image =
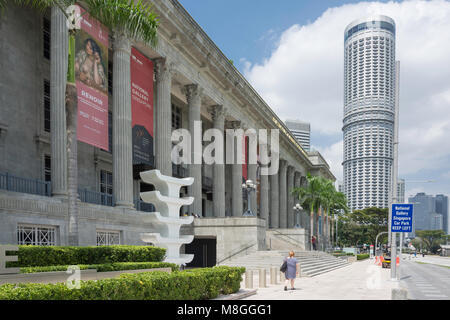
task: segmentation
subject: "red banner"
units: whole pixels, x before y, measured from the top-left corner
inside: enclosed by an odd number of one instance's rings
[[[108,73],[107,69],[108,65],[108,30],[97,21],[90,18],[88,14],[81,8],[82,19],[81,22],[81,29],[78,33],[76,39],[75,73],[78,96],[78,131],[77,129],[78,140],[108,151],[108,81],[107,77]]]
[[[153,142],[154,130],[153,107],[153,77],[154,69],[153,62],[136,49],[132,47],[130,64],[131,74],[131,96],[132,118],[133,150],[133,164],[144,164],[153,165]]]
[[[243,174],[243,182],[245,183],[248,179],[248,142],[249,138],[245,136],[244,135],[243,151],[244,159],[244,163],[242,168]],[[254,184],[257,181],[253,181]]]

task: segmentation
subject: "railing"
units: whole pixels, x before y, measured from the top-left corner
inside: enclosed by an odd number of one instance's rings
[[[82,202],[100,205],[109,206],[114,206],[114,199],[112,194],[97,192],[79,188],[78,191],[80,198]]]
[[[28,179],[15,176],[8,173],[0,173],[0,189],[11,191],[38,195],[50,197],[51,195],[51,182],[42,181],[37,179]]]
[[[236,249],[238,250],[234,252],[225,258],[224,258],[217,262],[217,266],[218,265],[223,262],[229,259],[230,259],[235,256],[257,245],[257,242],[254,242],[253,244],[245,246],[246,247],[242,248]]]
[[[155,212],[156,210],[153,204],[144,202],[145,201],[139,200],[135,200],[134,202],[136,210],[146,212]]]

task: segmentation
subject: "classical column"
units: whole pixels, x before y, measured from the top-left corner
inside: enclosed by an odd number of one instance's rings
[[[234,152],[235,156],[233,160],[233,164],[231,165],[232,169],[232,217],[239,217],[243,215],[243,192],[242,185],[243,181],[242,177],[243,177],[242,163],[238,163],[237,151],[237,145],[235,142],[234,147]],[[232,121],[231,124],[232,129],[236,129],[240,128],[240,121]]]
[[[287,228],[287,161],[285,160],[280,160],[279,179],[279,228]]]
[[[277,173],[270,176],[270,214],[269,212],[270,218],[270,228],[279,228],[279,170]]]
[[[113,132],[113,190],[115,197],[115,205],[119,207],[126,207],[131,208],[134,206],[133,199],[132,145],[131,110],[130,56],[131,54],[131,42],[125,35],[116,33],[114,40],[113,67]]]
[[[301,212],[295,213],[296,216],[294,218],[295,224],[298,222],[300,226],[304,228],[305,227],[304,222],[302,217],[303,215],[303,211],[299,211]],[[300,183],[301,173],[297,171],[295,171],[294,178],[294,187],[296,188],[300,187]],[[293,199],[295,206],[298,202],[300,205],[300,200],[299,200],[297,195],[295,195]]]
[[[289,228],[293,228],[295,224],[295,213],[293,209],[294,203],[294,197],[292,193],[292,191],[294,187],[294,175],[295,171],[293,166],[289,166],[287,172],[287,199],[288,197],[287,206],[287,227]]]
[[[259,202],[260,208],[260,218],[266,220],[266,228],[269,228],[270,223],[269,218],[269,177],[266,175],[260,175],[260,204]]]
[[[213,163],[213,208],[215,217],[225,217],[225,174],[224,153],[222,156],[222,163]],[[222,133],[222,140],[224,136],[225,111],[224,107],[218,105],[210,108],[212,116],[213,122],[213,127],[218,130]]]
[[[255,162],[255,164],[248,163],[247,166],[248,180],[251,180],[255,185],[257,182],[257,170],[258,166]],[[248,197],[248,201],[252,202],[251,203],[251,209],[255,215],[256,216],[257,216],[259,204],[257,202],[257,190],[250,192],[250,197]],[[249,138],[249,142],[251,140],[250,136]],[[250,156],[249,155],[248,160],[250,160]],[[251,152],[251,150],[248,151]]]
[[[191,207],[191,211],[199,216],[203,216],[202,207],[202,154],[202,142],[200,136],[200,141],[195,141],[195,136],[194,134],[196,125],[200,124],[200,133],[201,131],[201,119],[200,115],[201,109],[201,89],[195,84],[191,84],[184,87],[184,91],[186,95],[189,111],[189,131],[191,135],[191,163],[189,166],[189,176],[194,178],[194,182],[188,189],[189,196],[194,197],[194,201]]]
[[[155,149],[156,167],[164,175],[172,176],[172,170],[171,151],[172,147],[171,136],[171,119],[172,115],[171,104],[171,83],[173,71],[173,65],[164,58],[155,59],[156,87],[156,140]]]
[[[67,196],[67,143],[65,99],[67,71],[68,43],[68,30],[66,24],[66,19],[64,15],[58,7],[53,6],[51,10],[51,45],[50,82],[51,88],[50,92],[51,106],[51,161],[52,166],[51,171],[52,191],[54,196]]]

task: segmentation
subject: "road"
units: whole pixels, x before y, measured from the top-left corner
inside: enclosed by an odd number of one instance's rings
[[[413,259],[409,260],[402,260],[400,271],[400,286],[408,290],[408,299],[429,300],[450,300],[450,267],[440,266],[442,265],[446,265],[446,263],[442,263],[442,260],[437,259],[433,260],[421,259],[420,263],[416,262],[420,259]]]

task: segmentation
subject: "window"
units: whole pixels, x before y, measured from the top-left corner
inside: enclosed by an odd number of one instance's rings
[[[107,205],[112,206],[113,184],[113,180],[112,173],[101,169],[100,174],[100,191],[102,195],[101,196],[101,202],[103,205]]]
[[[44,179],[46,182],[50,182],[51,180],[51,156],[47,155],[45,155],[44,158]]]
[[[51,23],[49,19],[44,17],[43,22],[43,54],[46,59],[50,60],[50,56],[51,32]]]
[[[52,246],[56,246],[56,227],[50,226],[41,226],[20,224],[17,227],[18,245],[33,245]]]
[[[97,246],[105,246],[116,245],[120,245],[120,231],[101,230],[97,230]]]
[[[180,129],[182,126],[182,121],[181,108],[178,107],[174,105],[172,105],[172,128],[173,130]]]
[[[51,125],[50,96],[50,81],[45,79],[44,79],[44,131],[49,132],[51,131]]]

